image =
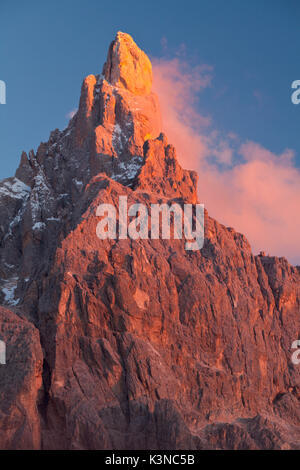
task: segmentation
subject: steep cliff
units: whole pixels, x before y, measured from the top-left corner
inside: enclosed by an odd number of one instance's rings
[[[261,449],[300,448],[300,367],[291,362],[291,345],[300,333],[300,270],[281,258],[253,255],[246,237],[214,221],[205,211],[205,244],[200,251],[185,251],[184,240],[145,239],[101,240],[96,236],[97,208],[103,202],[117,206],[119,196],[128,196],[128,204],[141,203],[148,207],[154,203],[197,203],[197,174],[180,168],[174,148],[162,132],[158,99],[151,89],[152,73],[150,60],[126,33],[118,33],[109,50],[102,74],[88,76],[83,83],[78,111],[64,131],[55,130],[37,152],[23,153],[15,177],[0,182],[0,302],[0,337],[7,345],[7,365],[0,365],[0,448],[71,449]]]

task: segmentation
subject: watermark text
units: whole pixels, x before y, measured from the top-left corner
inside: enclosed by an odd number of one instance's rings
[[[0,364],[6,364],[6,345],[4,341],[0,340]]]
[[[151,204],[149,209],[146,205],[139,203],[128,206],[127,196],[119,196],[119,207],[117,208],[111,204],[100,204],[97,209],[96,215],[101,218],[96,227],[96,233],[99,239],[103,240],[108,239],[125,239],[130,238],[134,240],[143,239],[150,239],[155,240],[161,238],[167,240],[174,239],[178,240],[184,238],[185,240],[185,249],[194,251],[202,249],[204,242],[204,204],[183,204],[183,209],[180,204],[174,203],[170,205],[166,204]]]
[[[291,88],[294,89],[296,90],[292,93],[291,98],[292,103],[296,105],[300,103],[300,80],[296,80],[292,82]]]
[[[0,80],[0,104],[6,104],[6,83],[2,80]]]

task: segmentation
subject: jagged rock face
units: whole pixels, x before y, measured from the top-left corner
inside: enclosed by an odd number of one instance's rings
[[[125,33],[118,32],[115,39],[111,44],[108,53],[107,60],[103,69],[103,74],[108,82],[117,87],[123,87],[127,90],[136,95],[146,95],[151,92],[152,82],[152,66],[150,61],[146,54],[136,45],[131,36]]]
[[[40,343],[39,332],[31,322],[7,309],[0,307],[0,339],[6,343],[6,365],[0,365],[0,435],[1,449],[41,449],[41,433],[39,408],[42,386],[43,355]]]
[[[142,203],[148,207],[154,203],[196,203],[197,174],[180,168],[175,151],[161,132],[158,101],[150,91],[151,69],[144,68],[145,57],[127,34],[119,33],[110,48],[103,77],[91,75],[84,80],[78,111],[64,131],[53,131],[48,142],[40,145],[36,155],[23,153],[16,176],[0,182],[1,275],[0,339],[8,343],[7,365],[0,365],[0,448],[84,449],[261,449],[300,448],[300,366],[292,364],[290,347],[300,331],[300,269],[290,266],[285,259],[262,256],[254,257],[244,236],[219,224],[205,213],[205,243],[202,251],[186,252],[183,240],[101,240],[96,237],[97,208],[101,202],[117,206],[119,195],[127,195],[129,204]],[[139,75],[135,85],[131,73],[134,68]]]

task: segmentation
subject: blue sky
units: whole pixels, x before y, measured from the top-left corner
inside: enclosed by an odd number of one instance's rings
[[[272,151],[278,153],[289,147],[297,151],[297,162],[300,166],[299,124],[300,120],[300,107],[291,104],[291,81],[300,78],[299,38],[300,3],[295,0],[254,0],[250,2],[237,0],[205,0],[178,2],[153,0],[148,2],[115,0],[111,3],[92,0],[80,1],[76,0],[22,1],[1,0],[0,9],[1,20],[0,37],[0,79],[5,81],[7,86],[7,105],[0,105],[0,120],[1,130],[0,149],[1,163],[0,178],[13,175],[22,150],[36,149],[39,142],[47,139],[52,128],[65,128],[67,123],[66,114],[77,107],[81,83],[86,74],[101,72],[108,46],[118,29],[131,34],[139,45],[151,56],[159,57],[167,53],[161,45],[166,39],[168,48],[167,55],[172,56],[184,44],[187,56],[191,62],[209,64],[214,68],[212,85],[202,93],[199,103],[202,114],[210,116],[218,129],[236,133],[242,138],[257,141]]]

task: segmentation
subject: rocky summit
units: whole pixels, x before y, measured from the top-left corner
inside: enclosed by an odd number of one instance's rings
[[[263,255],[254,256],[245,236],[214,221],[205,211],[205,241],[202,250],[186,252],[183,240],[147,239],[101,240],[96,236],[97,208],[102,202],[117,205],[119,196],[127,196],[129,203],[197,203],[197,173],[181,169],[175,149],[163,133],[157,96],[151,91],[152,77],[151,63],[129,35],[119,32],[109,48],[102,74],[88,76],[83,82],[78,110],[64,131],[55,129],[36,152],[23,153],[15,176],[0,182],[0,339],[6,344],[6,362],[0,365],[0,448],[8,449],[300,449],[300,365],[293,364],[291,345],[298,337],[300,329],[300,268],[291,266],[285,259]],[[199,198],[206,202],[199,187]]]

